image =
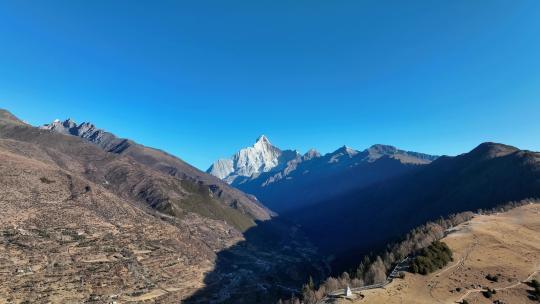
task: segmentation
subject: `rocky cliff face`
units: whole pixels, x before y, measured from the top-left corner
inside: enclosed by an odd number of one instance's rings
[[[39,129],[48,130],[67,135],[77,136],[99,146],[108,152],[120,153],[134,143],[126,139],[122,139],[117,137],[113,134],[102,129],[97,128],[93,123],[85,122],[78,124],[70,118],[63,121],[56,119],[52,123],[41,126]]]

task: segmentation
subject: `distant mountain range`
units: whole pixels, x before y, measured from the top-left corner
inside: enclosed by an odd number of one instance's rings
[[[340,148],[333,152],[323,155],[313,149],[302,155],[296,151],[290,150],[282,150],[272,145],[264,135],[259,137],[254,146],[242,149],[230,158],[217,161],[206,171],[221,178],[235,187],[256,196],[260,201],[273,210],[280,212],[298,208],[315,203],[357,187],[364,186],[395,176],[429,163],[437,158],[436,156],[402,150],[386,145],[375,145],[363,151],[358,151],[346,146]]]

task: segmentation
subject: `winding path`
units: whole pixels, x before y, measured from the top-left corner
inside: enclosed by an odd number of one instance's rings
[[[479,243],[478,238],[475,234],[472,234],[474,240],[472,244],[468,247],[462,255],[462,257],[455,264],[445,268],[438,272],[433,275],[433,279],[429,281],[428,286],[429,284],[429,292],[431,297],[438,302],[441,302],[441,300],[436,299],[434,295],[433,294],[433,289],[436,288],[439,283],[440,282],[434,279],[441,277],[440,276],[440,275],[446,272],[455,268],[459,268],[464,267],[464,263],[468,258],[471,253],[474,249]]]
[[[514,288],[532,279],[532,277],[536,275],[539,271],[538,269],[534,271],[533,271],[527,278],[522,281],[519,281],[511,285],[505,287],[493,288],[494,290],[499,291]],[[465,299],[472,293],[486,291],[486,289],[474,289],[472,290],[468,290],[460,299],[456,301],[456,303],[460,303]]]

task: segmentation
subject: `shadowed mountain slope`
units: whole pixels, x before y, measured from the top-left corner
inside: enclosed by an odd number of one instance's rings
[[[323,156],[313,149],[302,156],[298,156],[279,168],[246,177],[239,177],[231,184],[245,192],[253,194],[262,202],[270,208],[280,213],[289,210],[314,204],[334,196],[403,174],[429,163],[434,160],[436,156],[400,150],[392,146],[384,145],[375,145],[363,151],[358,151],[345,146]]]
[[[483,143],[470,152],[454,157],[441,157],[430,164],[393,179],[343,194],[311,207],[298,209],[283,216],[296,219],[326,254],[335,254],[339,256],[338,264],[344,266],[359,262],[355,259],[361,254],[380,249],[387,243],[399,237],[409,230],[428,221],[457,212],[469,210],[475,211],[481,208],[490,208],[509,201],[515,201],[532,197],[540,197],[540,154],[505,145],[493,143]]]

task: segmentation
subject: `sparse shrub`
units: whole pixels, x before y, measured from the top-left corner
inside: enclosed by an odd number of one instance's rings
[[[483,291],[482,294],[487,298],[491,298],[493,294],[496,294],[496,290],[495,289],[491,289],[487,288],[487,290]]]
[[[37,231],[38,236],[44,238],[48,238],[50,237],[49,233],[45,230],[40,230],[42,229],[38,230]]]
[[[80,235],[76,233],[72,235],[73,240],[80,241],[85,239],[85,236],[84,235]]]
[[[18,234],[16,230],[14,229],[6,229],[8,230],[3,230],[2,233],[4,237],[13,237],[17,235]]]
[[[499,278],[499,276],[498,275],[494,275],[488,274],[487,276],[486,274],[486,279],[493,282],[498,282]]]
[[[45,177],[41,177],[40,180],[42,183],[49,184],[55,183],[55,181],[53,180],[49,180],[49,179]]]
[[[331,292],[336,290],[339,288],[338,285],[338,280],[332,277],[330,277],[325,281],[324,285],[327,292]]]
[[[351,284],[349,285],[353,288],[356,287],[360,287],[364,285],[364,284],[363,280],[356,278],[355,278],[351,280]]]

